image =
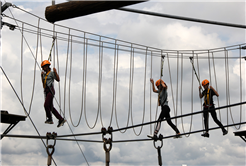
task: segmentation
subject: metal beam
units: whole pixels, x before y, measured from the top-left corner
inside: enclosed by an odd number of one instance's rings
[[[234,132],[235,137],[236,136],[240,136],[246,143],[246,130],[242,131],[240,131]]]
[[[1,110],[1,123],[5,123],[10,124],[8,127],[1,136],[1,140],[4,136],[5,135],[11,131],[11,129],[13,129],[19,121],[25,121],[26,117],[27,116],[22,116],[18,115],[10,114],[6,111]]]
[[[10,6],[12,6],[12,4],[7,2],[8,3],[6,3],[2,6],[1,7],[1,14]]]
[[[229,23],[221,22],[206,20],[198,19],[194,18],[190,18],[186,17],[178,16],[171,15],[158,13],[146,11],[134,9],[126,8],[118,8],[117,10],[132,12],[140,14],[144,14],[154,16],[169,18],[173,19],[177,19],[187,21],[189,21],[201,23],[217,25],[224,26],[232,27],[237,28],[241,28],[245,29],[246,27],[245,25],[233,24]]]

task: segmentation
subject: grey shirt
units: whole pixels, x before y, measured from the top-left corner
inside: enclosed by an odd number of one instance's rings
[[[52,70],[47,77],[46,83],[46,87],[50,87],[53,86],[54,78],[55,80],[56,76],[54,72]],[[45,78],[46,74],[43,75],[43,80],[45,80]]]
[[[166,89],[162,89],[161,91],[159,90],[157,90],[160,96],[159,101],[160,99],[160,103],[162,106],[167,105],[168,107],[168,94]]]

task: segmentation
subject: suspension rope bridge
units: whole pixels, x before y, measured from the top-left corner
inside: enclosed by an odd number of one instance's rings
[[[104,94],[103,87],[106,78],[112,80],[112,98],[110,118],[108,127],[112,125],[114,115],[117,129],[111,130],[110,133],[119,131],[124,134],[131,127],[136,136],[141,135],[144,126],[149,125],[152,134],[152,124],[157,122],[158,107],[156,106],[155,120],[152,119],[152,111],[154,103],[152,99],[151,84],[148,97],[146,92],[148,74],[150,78],[164,78],[170,86],[172,107],[175,116],[169,119],[175,119],[176,127],[180,118],[183,132],[180,134],[187,136],[196,133],[205,131],[201,130],[192,131],[193,115],[204,113],[204,111],[193,112],[194,106],[199,106],[194,103],[194,74],[200,85],[200,78],[209,78],[212,85],[215,85],[216,89],[221,88],[218,92],[225,91],[225,97],[221,103],[217,97],[218,106],[214,110],[219,110],[220,120],[222,120],[220,110],[227,109],[227,123],[224,127],[229,127],[234,126],[237,130],[246,122],[242,122],[242,105],[245,104],[243,97],[246,87],[243,87],[243,71],[243,58],[246,62],[246,57],[242,56],[242,52],[246,47],[246,43],[225,47],[211,49],[197,50],[167,50],[151,47],[94,34],[56,24],[52,24],[53,30],[47,29],[41,26],[47,21],[12,4],[12,7],[32,15],[38,20],[37,26],[31,24],[17,19],[12,14],[12,17],[2,14],[3,18],[15,22],[15,29],[20,30],[21,46],[20,54],[21,58],[20,82],[21,98],[18,94],[9,79],[2,66],[1,69],[6,78],[22,106],[26,115],[27,115],[39,136],[28,136],[1,134],[5,137],[32,138],[41,139],[45,147],[47,147],[43,140],[48,136],[41,136],[30,116],[35,89],[36,67],[41,71],[39,64],[45,59],[43,55],[44,40],[49,40],[53,38],[48,58],[53,61],[53,66],[57,65],[58,73],[62,75],[64,79],[63,100],[62,104],[62,95],[61,83],[58,84],[59,92],[59,100],[55,99],[60,111],[64,117],[68,118],[65,111],[68,107],[69,118],[73,127],[78,127],[81,122],[82,116],[84,111],[86,125],[91,129],[95,128],[99,119],[102,127],[106,126],[103,117]],[[34,62],[33,85],[28,112],[24,104],[23,79],[24,67],[23,63],[24,59],[24,42],[32,55]],[[73,105],[71,101],[72,88],[74,84],[72,77],[74,66],[78,67],[82,70],[81,91],[81,108],[76,125],[72,116]],[[87,105],[88,101],[88,82],[93,82],[87,74],[94,72],[98,75],[97,96],[97,105],[95,122],[91,125],[89,122]],[[118,99],[122,100],[120,97],[118,88],[119,86],[128,91],[128,108],[127,119],[125,127],[120,127],[119,120],[119,112]],[[74,134],[70,125],[67,123],[72,135],[67,135],[55,136],[56,140],[76,141],[87,164],[89,164],[78,142],[78,141],[105,143],[105,141],[85,140],[79,140],[75,136],[94,135],[101,134],[105,132],[98,132]],[[143,107],[136,110],[142,110],[141,124],[134,124],[134,114],[134,94],[142,87]],[[191,113],[184,114],[183,109],[183,92],[191,90]],[[230,83],[230,63],[239,66],[239,73],[234,74],[233,77],[239,79],[238,84],[233,86]],[[128,60],[128,66],[124,66],[129,73],[128,84],[119,83],[127,76],[123,71],[121,62],[124,58]],[[231,88],[239,90],[239,102],[234,104],[231,103]],[[240,106],[239,124],[235,122],[231,108],[235,106]],[[225,78],[225,87],[219,87],[218,85],[221,78],[217,78],[223,67]],[[27,39],[26,34],[36,36],[36,40],[35,55],[30,44],[33,39]],[[184,82],[184,74],[191,80],[191,86],[189,90],[183,88]],[[111,143],[145,141],[149,141],[152,139],[140,139],[136,140],[111,140]],[[111,66],[108,66],[110,73],[105,70],[105,58],[110,57],[113,59]],[[188,132],[185,130],[183,117],[191,116]],[[146,105],[149,106],[150,118],[148,122],[145,122],[146,110]],[[89,61],[98,63],[98,73],[93,68],[92,70]],[[66,50],[66,55],[61,55],[59,48]],[[205,68],[199,66],[208,66],[208,73],[200,70]],[[82,57],[82,61],[74,60],[78,55]],[[65,59],[65,67],[61,65],[62,63],[61,58]],[[143,72],[139,72],[138,65],[142,66]],[[189,68],[192,74],[183,73]],[[162,139],[174,137],[174,135],[162,137]],[[61,137],[74,137],[74,139],[64,139]],[[232,122],[232,124],[229,124],[229,111]],[[78,46],[84,49],[76,52]],[[138,134],[135,128],[140,127]],[[220,127],[215,127],[208,130],[214,130]],[[176,74],[171,70],[176,68]],[[59,31],[60,28],[66,29],[63,31]],[[202,103],[200,100],[200,107],[202,108]],[[63,74],[61,68],[65,69]],[[150,103],[146,102],[147,97]],[[224,106],[219,105],[224,102]],[[89,98],[89,103],[92,99],[93,98]],[[38,53],[40,50],[40,58]],[[223,64],[220,60],[224,60]],[[105,77],[104,75],[112,75]]]

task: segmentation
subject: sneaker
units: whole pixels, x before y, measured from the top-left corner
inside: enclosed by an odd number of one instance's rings
[[[179,134],[181,133],[176,133],[176,136],[173,138],[181,138],[183,137]]]
[[[44,122],[47,124],[53,124],[53,120],[52,119],[48,119]]]
[[[63,119],[58,121],[58,123],[57,127],[63,126],[66,121],[64,118]]]
[[[200,136],[207,137],[209,138],[209,133],[205,132],[207,133],[205,133]]]
[[[153,134],[155,135],[148,135],[146,136],[152,139],[157,139],[157,135]]]
[[[225,130],[223,131],[223,135],[225,135],[229,132],[226,130]]]

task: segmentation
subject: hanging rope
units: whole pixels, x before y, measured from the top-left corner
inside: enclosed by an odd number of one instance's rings
[[[101,38],[100,36],[99,49],[99,72],[98,87],[98,109],[100,116],[101,124],[102,128],[104,126],[103,124],[102,113],[101,104],[102,106],[101,98],[102,80],[103,64],[103,44],[105,43],[101,42]]]
[[[177,116],[178,112],[178,99],[179,85],[178,87],[179,83],[179,51],[177,51],[177,75],[176,80],[177,78],[176,83],[176,107],[175,116]],[[177,127],[177,119],[175,119],[175,124]]]
[[[111,113],[112,117],[111,115],[109,126],[111,126],[112,122],[113,115],[114,109],[116,112],[116,98],[117,82],[117,77],[118,61],[118,56],[117,52],[118,54],[117,43],[117,39],[115,42],[114,58],[114,62],[113,75],[113,93],[112,97],[113,95],[112,100],[112,109]]]
[[[167,54],[168,70],[169,70],[170,83],[171,87],[172,99],[173,105],[174,115],[176,115],[176,112],[174,98],[173,90],[172,81],[171,72],[169,58],[169,54]]]
[[[51,47],[48,59],[50,61],[52,61],[51,56],[51,54],[55,41],[56,38],[53,36],[52,46]]]
[[[117,45],[117,58],[116,73],[116,85],[115,89],[116,87],[115,94],[116,96],[117,92],[117,82],[118,68],[119,54],[119,45]],[[119,125],[118,119],[117,112],[116,104],[115,105],[115,112],[116,124],[118,129],[120,128]],[[129,124],[130,114],[129,110],[128,108],[128,112],[127,116],[128,118],[127,119],[126,126],[127,128]],[[126,129],[124,130],[119,130],[121,133],[124,133],[128,130]],[[115,96],[115,104],[116,102],[117,104],[116,98]]]
[[[66,97],[66,81],[67,75],[68,61],[69,51],[70,37],[71,37],[70,34],[70,28],[68,31],[68,36],[67,43],[68,41],[67,46],[67,51],[66,64],[65,71],[64,86],[64,109],[63,107],[64,113],[64,119],[65,117],[66,112],[65,114],[66,107],[65,109]]]
[[[57,64],[57,70],[59,74],[60,72],[59,62],[59,58],[58,54],[59,56],[58,49],[58,41],[56,40],[56,45],[55,46],[56,50]],[[61,91],[60,80],[58,83],[59,100],[58,104],[60,107],[61,103]],[[57,32],[55,35],[56,39],[57,38]],[[62,111],[61,110],[60,108],[60,115]]]
[[[213,52],[212,54],[213,66],[214,72],[215,84],[217,92],[219,92],[219,90],[217,84],[217,79],[215,65]],[[218,110],[220,119],[220,122],[222,122],[221,119],[221,114],[220,110]],[[220,107],[219,98],[218,96],[217,99],[218,107]]]
[[[150,121],[152,121],[152,116],[151,118],[152,112],[151,110],[152,106],[151,108],[152,104],[152,94],[151,96],[152,92],[152,86],[150,83]],[[153,67],[153,61],[152,63],[153,59],[152,50],[151,52],[151,60],[150,65],[151,63],[150,70],[150,78],[154,78],[152,77]],[[150,124],[150,132],[152,135],[152,124]]]
[[[82,110],[80,113],[79,119],[77,124],[75,125],[73,122],[71,114],[71,100],[70,102],[71,98],[71,88],[72,72],[72,55],[73,57],[72,49],[73,51],[72,42],[72,37],[71,35],[71,39],[70,54],[70,71],[69,80],[68,99],[69,103],[68,101],[69,110],[69,114],[71,122],[71,124],[75,127],[77,127],[80,123],[82,115]]]
[[[229,101],[228,103],[229,94],[227,93],[229,93],[228,90],[228,68],[227,64],[228,66],[227,59],[228,61],[227,57],[228,58],[226,47],[224,53],[225,51],[225,69],[226,83],[226,102],[228,106]],[[228,107],[227,109],[227,126],[229,122],[228,116],[229,118],[228,113]],[[227,128],[227,132],[228,130],[230,128]]]
[[[23,33],[24,23],[22,23],[21,36],[21,64],[20,79],[20,84],[21,98],[21,102],[24,103],[23,94],[23,87],[22,83],[23,73],[23,43],[24,33],[23,35],[24,31]]]
[[[34,69],[33,84],[32,93],[29,107],[29,111],[28,114],[30,114],[33,100],[35,87],[36,73],[36,64],[38,63],[34,63]],[[38,51],[39,37],[38,33],[37,34],[37,39],[36,50],[36,54],[35,59],[37,59]],[[40,18],[38,21],[38,30],[39,29],[40,22]],[[37,33],[38,31],[37,29]]]
[[[100,111],[99,108],[100,110],[100,81],[101,69],[100,71],[101,67],[101,62],[102,64],[101,59],[102,61],[101,56],[101,41],[99,41],[99,65],[98,86],[98,106],[96,118],[95,123],[91,126],[90,126],[88,121],[86,111],[87,113],[86,104],[86,98],[87,100],[86,95],[87,95],[86,90],[87,71],[87,61],[88,45],[88,38],[86,41],[86,49],[85,64],[86,69],[85,76],[85,82],[84,95],[85,93],[84,102],[84,107],[85,119],[87,126],[91,129],[93,129],[96,125],[99,115]],[[102,121],[101,122],[102,124]],[[102,125],[103,127],[103,124]]]

